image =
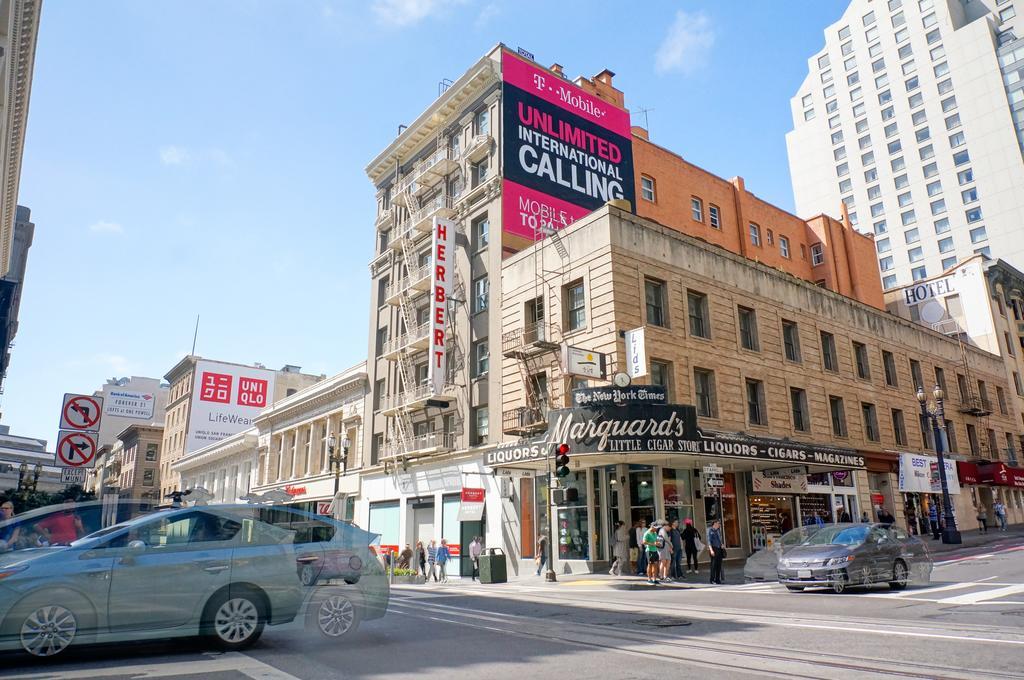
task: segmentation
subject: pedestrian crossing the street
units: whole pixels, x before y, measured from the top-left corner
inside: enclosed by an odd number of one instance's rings
[[[951,583],[934,582],[930,585],[916,587],[912,586],[902,591],[887,590],[883,587],[860,590],[850,593],[857,597],[863,597],[926,602],[947,605],[1024,605],[1024,584],[1016,584],[992,582],[991,578],[983,580]],[[718,591],[750,594],[755,595],[796,595],[780,584],[773,582],[758,582],[719,588]],[[837,596],[826,590],[810,591],[816,595]],[[845,594],[837,597],[850,597]]]

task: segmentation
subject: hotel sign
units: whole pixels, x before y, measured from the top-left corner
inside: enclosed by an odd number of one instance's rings
[[[703,432],[698,429],[695,406],[686,405],[625,404],[556,410],[549,413],[549,429],[543,436],[492,449],[485,454],[484,464],[489,466],[506,465],[550,457],[555,444],[568,443],[574,455],[599,454],[675,454],[743,459],[759,462],[787,463],[791,465],[816,465],[850,469],[865,468],[865,458],[854,451],[817,446],[809,444]]]
[[[447,303],[451,288],[451,280],[454,276],[452,246],[456,229],[454,221],[445,219],[435,218],[433,224],[432,246],[431,250],[430,325],[428,380],[431,387],[431,394],[438,395],[442,393],[446,379],[447,366],[446,343],[446,335],[448,323],[448,307]]]

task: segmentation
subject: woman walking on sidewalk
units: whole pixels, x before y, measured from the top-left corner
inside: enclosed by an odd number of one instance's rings
[[[437,551],[437,562],[439,566],[440,576],[440,582],[447,583],[448,581],[446,566],[450,558],[450,553],[446,539],[442,539],[441,544]]]
[[[614,559],[609,572],[612,576],[621,576],[623,563],[626,565],[627,571],[630,567],[629,558],[629,539],[630,531],[622,521],[616,521],[615,526],[613,555]]]
[[[1005,532],[1007,528],[1006,509],[1004,504],[1000,500],[996,500],[993,505],[993,509],[999,528],[999,530]]]
[[[711,557],[710,580],[710,584],[723,584],[724,580],[723,567],[723,561],[726,555],[726,550],[724,546],[724,542],[720,527],[720,522],[716,518],[713,522],[708,534],[708,547]]]
[[[977,512],[976,517],[979,524],[979,528],[983,533],[987,533],[987,511],[984,505],[979,504],[977,507]]]
[[[424,547],[422,541],[417,541],[414,553],[414,569],[418,568],[418,572],[426,578],[426,552]]]
[[[686,559],[687,571],[694,574],[698,573],[698,555],[700,551],[697,544],[701,537],[700,533],[695,528],[691,518],[684,519],[685,527],[681,534],[684,545]]]
[[[427,549],[426,557],[428,570],[424,572],[425,582],[427,582],[432,577],[435,582],[437,582],[438,578],[436,570],[437,552],[438,550],[435,539],[432,539]]]

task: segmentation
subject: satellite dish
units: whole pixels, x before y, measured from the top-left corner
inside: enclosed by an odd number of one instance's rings
[[[919,311],[921,319],[927,323],[933,324],[939,322],[946,314],[944,307],[934,299],[930,299],[920,305]]]

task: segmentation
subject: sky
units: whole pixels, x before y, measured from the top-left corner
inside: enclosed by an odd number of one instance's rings
[[[18,435],[46,438],[53,446],[63,392],[92,393],[113,376],[162,376],[191,350],[196,316],[200,318],[196,353],[207,358],[269,366],[300,365],[305,372],[335,374],[365,359],[368,346],[370,264],[374,241],[375,192],[363,169],[394,137],[399,124],[410,122],[436,98],[441,79],[454,80],[497,43],[529,50],[541,64],[561,63],[571,78],[611,69],[637,124],[649,126],[652,140],[721,177],[744,176],[749,191],[788,210],[794,209],[784,139],[792,126],[789,101],[807,74],[807,58],[824,44],[823,30],[841,16],[846,0],[691,0],[645,3],[626,13],[627,3],[598,0],[570,2],[439,0],[150,0],[48,0],[43,4],[19,196],[36,224],[0,421]]]

